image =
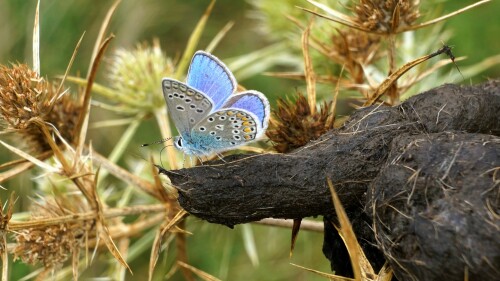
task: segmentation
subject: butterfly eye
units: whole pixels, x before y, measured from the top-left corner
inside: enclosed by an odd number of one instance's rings
[[[177,141],[177,145],[180,147],[184,146],[183,145],[182,140],[182,138],[179,138]]]

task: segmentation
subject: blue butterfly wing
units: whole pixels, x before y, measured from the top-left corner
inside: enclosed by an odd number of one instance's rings
[[[186,84],[204,93],[206,96],[210,97],[213,102],[213,110],[220,109],[227,99],[237,88],[237,84],[233,75],[225,65],[216,57],[208,53],[201,51],[197,51],[193,57],[188,72]]]
[[[261,92],[250,90],[240,93],[231,96],[224,105],[223,108],[229,108],[243,110],[252,114],[256,117],[256,122],[258,126],[258,133],[256,137],[259,137],[267,128],[270,115],[270,109],[269,102],[265,96]]]
[[[205,95],[183,83],[169,78],[163,78],[162,85],[163,93],[167,106],[168,111],[179,133],[183,138],[188,139],[190,138],[191,129],[198,123],[209,115],[213,107],[213,103],[210,98],[206,97]]]
[[[202,120],[192,129],[188,146],[197,154],[207,155],[216,152],[220,152],[238,147],[254,140],[259,137],[259,125],[257,124],[255,115],[245,110],[233,108],[224,108],[214,112]]]

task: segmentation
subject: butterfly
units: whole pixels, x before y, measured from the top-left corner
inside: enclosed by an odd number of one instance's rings
[[[270,111],[269,102],[263,94],[254,90],[249,90],[234,94],[237,88],[236,79],[226,65],[213,55],[203,51],[197,51],[192,58],[185,83],[169,78],[163,78],[162,83],[163,93],[170,116],[179,133],[174,139],[174,146],[187,155],[200,156],[205,156],[235,148],[255,140],[263,135],[268,126]]]

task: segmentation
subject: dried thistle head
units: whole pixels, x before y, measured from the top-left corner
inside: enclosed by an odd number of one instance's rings
[[[327,46],[329,57],[337,63],[344,66],[347,71],[354,82],[360,84],[365,82],[365,72],[364,67],[371,64],[378,58],[377,54],[381,41],[381,37],[379,36],[355,30],[344,31],[340,28],[337,34],[332,36],[332,44]]]
[[[133,50],[123,49],[118,49],[110,59],[110,71],[108,76],[113,92],[117,93],[112,100],[118,102],[124,107],[134,112],[138,110],[142,111],[153,110],[164,106],[163,97],[157,93],[159,91],[162,78],[168,76],[173,76],[174,72],[174,64],[161,50],[159,43],[155,42],[151,47],[145,44],[139,45]]]
[[[420,4],[418,0],[361,0],[356,4],[354,5],[353,10],[356,15],[354,21],[369,30],[379,33],[389,33],[401,27],[407,26],[411,26],[414,21],[420,17],[419,8]]]
[[[265,134],[275,143],[274,147],[278,152],[285,153],[302,146],[310,141],[318,138],[327,131],[333,128],[334,120],[330,115],[332,103],[324,103],[319,111],[312,113],[306,98],[300,93],[296,101],[279,99],[277,109],[273,114],[273,118],[271,118],[269,128]]]
[[[16,231],[14,237],[16,245],[13,251],[14,255],[14,260],[20,259],[25,263],[34,265],[41,264],[46,268],[54,268],[63,263],[73,256],[73,253],[83,247],[87,236],[93,225],[91,221],[74,221],[55,225],[39,225],[36,227]],[[50,200],[43,203],[35,204],[33,211],[33,219],[40,220],[42,224],[44,219],[58,217],[83,212],[83,203],[76,198],[66,198],[57,200]]]
[[[26,142],[27,146],[36,151],[43,152],[50,148],[38,126],[36,121],[48,123],[54,126],[64,139],[70,142],[73,140],[75,133],[75,128],[81,108],[67,93],[58,92],[59,85],[55,85],[47,81],[32,70],[27,65],[21,64],[17,64],[10,68],[0,64],[0,117],[6,124],[8,130],[12,130],[16,132],[18,136]]]

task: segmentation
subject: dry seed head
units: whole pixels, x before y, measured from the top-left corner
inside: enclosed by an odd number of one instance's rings
[[[353,61],[361,65],[367,65],[371,63],[375,57],[374,54],[380,44],[380,36],[378,36],[355,30],[351,30],[345,31],[339,30],[337,34],[332,37],[332,44],[330,52],[336,54],[334,55],[342,60],[337,63],[342,64],[342,65],[349,61]]]
[[[73,251],[83,246],[87,235],[93,225],[91,221],[77,221],[73,222],[63,223],[56,225],[51,225],[20,230],[15,233],[14,237],[16,245],[13,251],[14,255],[14,260],[20,259],[25,263],[34,265],[41,264],[46,268],[53,268],[63,263],[72,257]],[[58,203],[53,202],[47,202],[43,205],[36,205],[33,211],[33,220],[57,217],[71,214],[78,204],[78,200],[62,200]],[[61,206],[65,202],[67,204],[71,202],[72,212]]]
[[[307,100],[303,95],[299,94],[295,102],[282,99],[278,100],[278,105],[277,109],[273,114],[273,118],[271,119],[269,128],[265,133],[274,143],[274,147],[278,152],[285,153],[302,146],[310,141],[318,138],[327,131],[333,128],[334,118],[330,118],[330,109],[333,104],[324,102],[320,110],[313,114],[310,110]]]
[[[163,54],[158,43],[156,43],[152,46],[144,45],[138,45],[134,50],[120,49],[116,50],[110,61],[110,69],[109,78],[112,88],[125,97],[137,102],[140,108],[147,107],[151,109],[155,109],[164,105],[162,95],[158,93],[161,83],[163,77],[173,76],[174,72],[174,66],[171,60]],[[132,110],[138,109],[134,104]]]
[[[420,16],[419,9],[420,0],[359,0],[353,9],[356,15],[355,20],[357,23],[362,25],[367,29],[381,33],[388,33],[395,29],[392,27],[393,21],[393,16],[397,5],[399,5],[399,15],[398,20],[399,26],[410,26]]]
[[[58,85],[54,85],[42,78],[25,64],[17,64],[10,68],[0,64],[0,120],[6,123],[7,129],[11,129],[16,131],[18,136],[26,142],[27,146],[39,152],[45,151],[49,149],[49,145],[45,140],[37,124],[33,121],[38,120],[52,124],[67,141],[72,142],[74,135],[74,128],[78,118],[81,109],[67,93],[63,95],[58,91]]]

